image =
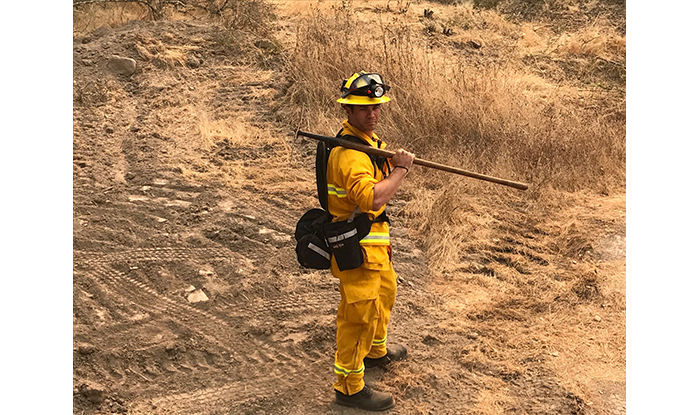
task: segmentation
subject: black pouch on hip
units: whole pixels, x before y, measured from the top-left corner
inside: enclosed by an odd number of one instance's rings
[[[324,225],[323,231],[326,240],[336,260],[339,269],[343,271],[357,268],[361,266],[364,260],[362,250],[359,241],[358,230],[353,222],[336,222]]]

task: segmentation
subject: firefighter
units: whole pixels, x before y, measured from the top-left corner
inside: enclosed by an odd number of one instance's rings
[[[397,279],[393,266],[388,222],[384,220],[386,204],[396,192],[412,166],[415,155],[402,149],[398,150],[393,157],[385,162],[374,162],[366,153],[338,146],[331,150],[326,175],[328,190],[328,208],[335,222],[348,220],[353,214],[366,213],[373,221],[369,233],[360,240],[363,262],[359,268],[341,271],[334,256],[331,261],[331,273],[338,278],[341,297],[337,312],[337,348],[335,358],[335,371],[338,380],[334,383],[337,404],[374,411],[387,410],[396,403],[390,394],[373,390],[366,385],[363,378],[366,369],[405,359],[408,353],[404,346],[387,344],[387,327],[396,295]],[[374,132],[380,117],[381,105],[391,100],[385,95],[389,88],[378,73],[359,72],[345,80],[341,88],[342,96],[338,100],[347,115],[340,135],[351,135],[359,138],[372,147],[385,149],[386,145]]]

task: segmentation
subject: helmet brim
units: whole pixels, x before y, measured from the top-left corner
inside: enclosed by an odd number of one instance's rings
[[[385,103],[390,101],[390,98],[385,95],[381,97],[377,98],[353,95],[348,95],[347,97],[338,99],[337,102],[342,104],[357,105],[373,105]]]

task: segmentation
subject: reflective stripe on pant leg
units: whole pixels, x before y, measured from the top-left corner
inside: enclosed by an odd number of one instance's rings
[[[390,313],[393,308],[395,300],[397,287],[396,284],[396,275],[392,266],[389,270],[380,272],[381,278],[380,290],[378,299],[379,317],[377,327],[370,351],[367,356],[371,358],[378,358],[386,355],[387,351],[386,347],[387,337],[387,328],[390,318]]]
[[[344,368],[336,363],[334,367],[334,370],[336,374],[343,376],[347,376],[351,374],[360,374],[364,373],[365,368],[363,363],[360,369],[354,370]]]
[[[363,374],[365,368],[363,362],[364,357],[368,354],[372,346],[372,341],[379,319],[378,300],[366,300],[348,304],[341,299],[337,322],[338,327],[337,334],[337,349],[334,366],[334,370],[337,375],[337,381],[333,386],[338,390],[349,395],[359,392],[364,386]]]
[[[372,345],[374,347],[376,347],[386,345],[387,336],[385,335],[382,339],[378,340],[373,340]]]
[[[337,375],[337,380],[334,384],[334,388],[345,394],[351,395],[360,391],[364,386],[364,367],[363,360],[372,347],[372,342],[379,319],[378,295],[381,282],[377,271],[361,268],[345,271],[338,271],[332,260],[332,272],[342,280],[340,286],[341,300],[338,307],[337,320],[337,333],[336,337],[337,347],[335,358],[334,370]]]

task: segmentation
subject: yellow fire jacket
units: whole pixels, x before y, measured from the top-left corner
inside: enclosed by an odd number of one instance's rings
[[[372,204],[374,197],[374,186],[387,175],[386,166],[380,166],[376,168],[366,153],[338,146],[332,149],[329,156],[327,174],[328,196],[328,208],[335,222],[349,219],[355,209],[359,206],[361,213],[368,213],[370,219],[374,219],[385,210],[386,204],[378,210],[372,210]],[[385,270],[390,268],[391,253],[389,234],[389,227],[387,222],[373,223],[369,234],[360,241],[365,256],[363,267],[378,270]],[[381,142],[375,133],[370,137],[352,126],[346,119],[343,123],[342,135],[352,135],[362,139],[368,144],[376,148],[386,148],[386,143]]]

